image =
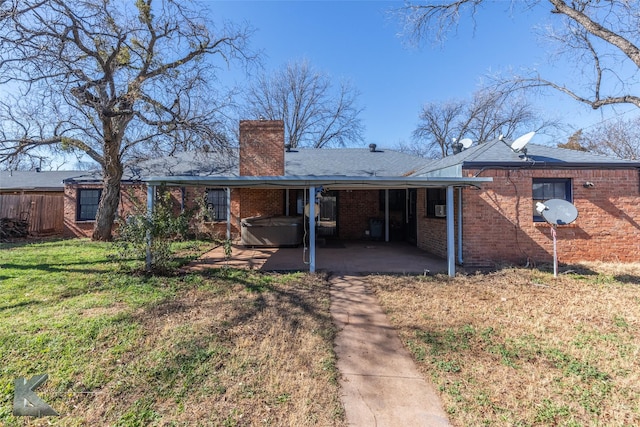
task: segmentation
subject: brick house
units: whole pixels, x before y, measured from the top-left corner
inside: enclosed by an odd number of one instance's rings
[[[483,184],[481,188],[461,188],[456,195],[456,230],[463,238],[457,238],[458,262],[468,266],[491,266],[497,263],[533,264],[550,262],[553,249],[550,226],[535,210],[536,202],[554,198],[563,199],[573,203],[578,211],[578,219],[571,224],[559,226],[557,230],[558,255],[561,262],[568,263],[588,260],[634,262],[640,261],[640,162],[615,159],[590,153],[533,144],[528,144],[525,152],[516,152],[500,139],[473,147],[429,165],[428,170],[422,172],[424,176],[492,177],[492,182]],[[442,254],[444,233],[442,225],[438,226],[432,219],[426,218],[423,230],[431,229],[430,235],[419,239],[426,250]],[[459,211],[460,199],[463,207]]]
[[[428,160],[391,150],[378,149],[375,145],[362,149],[289,149],[285,147],[283,121],[240,121],[240,148],[221,152],[184,153],[143,163],[128,171],[124,182],[119,214],[122,218],[137,204],[153,203],[153,194],[159,188],[166,188],[173,196],[177,209],[193,207],[198,200],[205,201],[209,214],[205,226],[209,232],[237,239],[242,235],[244,219],[258,217],[308,217],[312,241],[374,239],[385,241],[404,241],[448,260],[450,275],[458,263],[467,266],[489,266],[499,262],[524,263],[549,262],[551,252],[549,226],[534,215],[535,199],[564,198],[575,203],[581,216],[573,225],[559,227],[561,262],[599,259],[637,261],[640,213],[640,163],[617,160],[591,154],[530,144],[525,158],[500,140],[471,147],[455,155],[439,160]],[[65,227],[68,236],[88,235],[93,227],[92,220],[99,198],[99,182],[68,180],[65,187]]]

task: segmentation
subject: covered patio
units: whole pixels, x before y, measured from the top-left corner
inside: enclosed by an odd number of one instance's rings
[[[347,268],[347,264],[330,267],[329,260],[334,259],[334,263],[345,262],[352,263],[358,259],[369,259],[369,265],[385,266],[392,259],[399,260],[397,270],[388,272],[408,272],[409,267],[404,267],[409,258],[401,252],[391,257],[392,248],[396,245],[388,245],[389,253],[374,263],[368,255],[381,245],[352,245],[353,255],[338,251],[335,255],[330,251],[325,253],[324,260],[320,252],[321,247],[316,243],[316,204],[308,202],[317,198],[322,189],[342,190],[377,189],[385,191],[385,220],[384,243],[389,244],[389,189],[446,188],[446,238],[447,258],[445,262],[447,274],[451,277],[455,276],[456,257],[455,248],[454,189],[468,186],[479,187],[483,182],[491,182],[493,178],[468,177],[381,177],[373,176],[364,178],[359,176],[253,176],[227,177],[179,176],[149,177],[144,180],[147,185],[147,212],[153,212],[155,201],[156,188],[161,185],[168,186],[210,186],[226,188],[227,206],[227,239],[231,239],[230,206],[230,188],[265,189],[281,189],[287,191],[291,189],[303,189],[307,195],[305,213],[309,222],[308,226],[309,236],[308,253],[298,253],[299,261],[295,261],[295,256],[291,255],[291,265],[282,261],[282,265],[290,265],[288,269],[314,272],[318,270],[354,272],[354,268]],[[246,262],[253,256],[253,263],[257,265],[265,254],[270,252],[266,247],[250,253],[238,250],[235,258],[245,257]],[[414,273],[420,273],[431,269],[418,258],[412,268]],[[147,254],[147,267],[151,266],[152,257],[149,244]],[[269,261],[264,261],[263,266],[269,263],[275,265],[279,255]],[[427,253],[414,247],[413,250],[427,258]],[[458,233],[459,247],[462,247],[462,234]],[[266,266],[267,269],[278,270],[278,268]],[[360,268],[372,268],[364,266]]]
[[[365,274],[377,273],[384,274],[430,274],[447,273],[448,267],[446,260],[432,255],[404,242],[354,241],[332,243],[326,246],[317,246],[316,251],[316,261],[320,267],[316,271],[336,273]],[[252,248],[234,244],[230,259],[225,259],[224,248],[219,246],[211,250],[189,265],[189,270],[202,270],[225,267],[242,268],[266,271],[304,271],[309,270],[308,252],[303,247],[275,248],[258,247]]]

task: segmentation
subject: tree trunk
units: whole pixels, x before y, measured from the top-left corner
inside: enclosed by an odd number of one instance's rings
[[[121,167],[119,171],[104,171],[103,187],[100,201],[97,212],[95,224],[92,236],[92,240],[97,241],[110,241],[112,238],[112,229],[115,219],[120,199],[120,192],[122,173]]]
[[[120,199],[121,183],[121,179],[123,175],[123,167],[119,153],[121,143],[123,135],[122,131],[126,126],[126,122],[131,118],[121,116],[115,119],[103,117],[103,127],[105,136],[104,147],[104,154],[102,167],[103,177],[103,185],[101,197],[97,211],[95,224],[92,236],[92,240],[97,241],[110,241],[112,238],[112,230],[116,215]]]

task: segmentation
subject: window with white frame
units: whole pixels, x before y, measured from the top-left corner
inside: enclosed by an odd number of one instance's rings
[[[227,191],[223,188],[208,188],[206,194],[206,204],[208,212],[208,217],[209,221],[227,221]]]
[[[537,202],[543,202],[550,199],[560,199],[572,202],[571,179],[567,178],[534,178],[532,183],[533,205],[533,220],[537,222],[541,222],[545,220],[535,209]]]

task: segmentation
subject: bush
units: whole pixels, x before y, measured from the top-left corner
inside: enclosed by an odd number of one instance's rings
[[[140,203],[135,205],[132,213],[122,220],[118,220],[118,234],[113,244],[116,250],[116,258],[121,261],[142,260],[146,259],[147,239],[151,238],[152,270],[168,270],[174,255],[171,250],[171,242],[186,240],[189,236],[189,224],[193,215],[192,211],[182,211],[178,216],[174,215],[171,194],[167,192],[160,192],[150,219],[146,213],[146,205],[143,209]]]

